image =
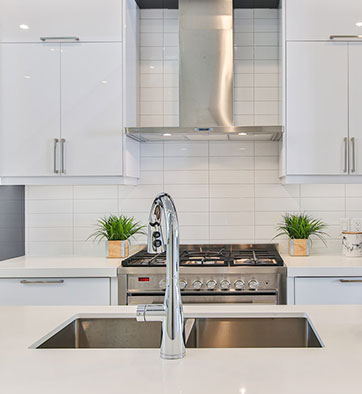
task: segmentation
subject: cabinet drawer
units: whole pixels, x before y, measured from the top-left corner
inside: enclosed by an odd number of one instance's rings
[[[362,277],[326,277],[322,278],[295,278],[295,304],[303,305],[310,304],[362,304]]]
[[[40,42],[40,37],[78,37],[83,41],[121,41],[122,33],[122,0],[109,0],[105,1],[99,0],[30,0],[26,1],[18,0],[0,0],[0,41],[5,42]]]
[[[362,21],[362,5],[360,0],[346,0],[342,1],[338,0],[285,0],[286,12],[286,36],[287,40],[329,40],[330,35],[357,35],[361,34],[361,28],[355,24]]]
[[[0,279],[0,305],[110,305],[110,282],[109,278],[17,278],[15,279]]]

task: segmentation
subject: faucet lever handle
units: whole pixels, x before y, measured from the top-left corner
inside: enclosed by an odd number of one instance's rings
[[[165,312],[165,308],[163,304],[141,304],[137,306],[136,315],[136,320],[140,322],[155,321],[163,321],[164,318],[166,313]]]

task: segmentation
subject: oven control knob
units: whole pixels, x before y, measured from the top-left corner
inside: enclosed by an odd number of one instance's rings
[[[257,290],[259,286],[259,282],[256,279],[252,279],[248,281],[248,288],[251,290]]]
[[[203,282],[200,280],[194,280],[192,284],[192,287],[196,290],[200,290],[202,288]]]
[[[159,287],[164,290],[166,287],[166,281],[167,280],[163,279],[159,282]]]
[[[208,290],[215,290],[217,286],[217,282],[213,279],[211,279],[206,282],[206,286]]]
[[[187,286],[187,281],[183,279],[180,279],[179,284],[181,290],[185,289]]]
[[[234,288],[237,290],[244,290],[245,286],[245,282],[242,280],[236,280],[234,283]]]
[[[229,290],[231,285],[230,281],[226,279],[225,279],[220,282],[220,286],[221,290]]]

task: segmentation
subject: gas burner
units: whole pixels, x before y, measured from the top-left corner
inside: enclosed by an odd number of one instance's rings
[[[264,260],[258,259],[235,259],[232,261],[232,265],[238,266],[242,265],[247,266],[245,265],[250,265],[254,266],[259,265],[265,266],[274,265],[278,265],[277,261],[274,259],[262,259]]]
[[[200,258],[194,258],[187,260],[181,260],[180,263],[181,266],[223,266],[228,264],[223,260],[216,258],[206,258],[202,257]]]

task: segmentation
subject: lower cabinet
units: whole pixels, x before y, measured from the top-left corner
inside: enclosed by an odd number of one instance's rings
[[[312,304],[362,304],[362,277],[306,277],[304,278],[295,278],[294,283],[294,298],[295,304],[303,305]]]
[[[111,301],[110,278],[13,278],[0,279],[0,305],[110,305]]]

